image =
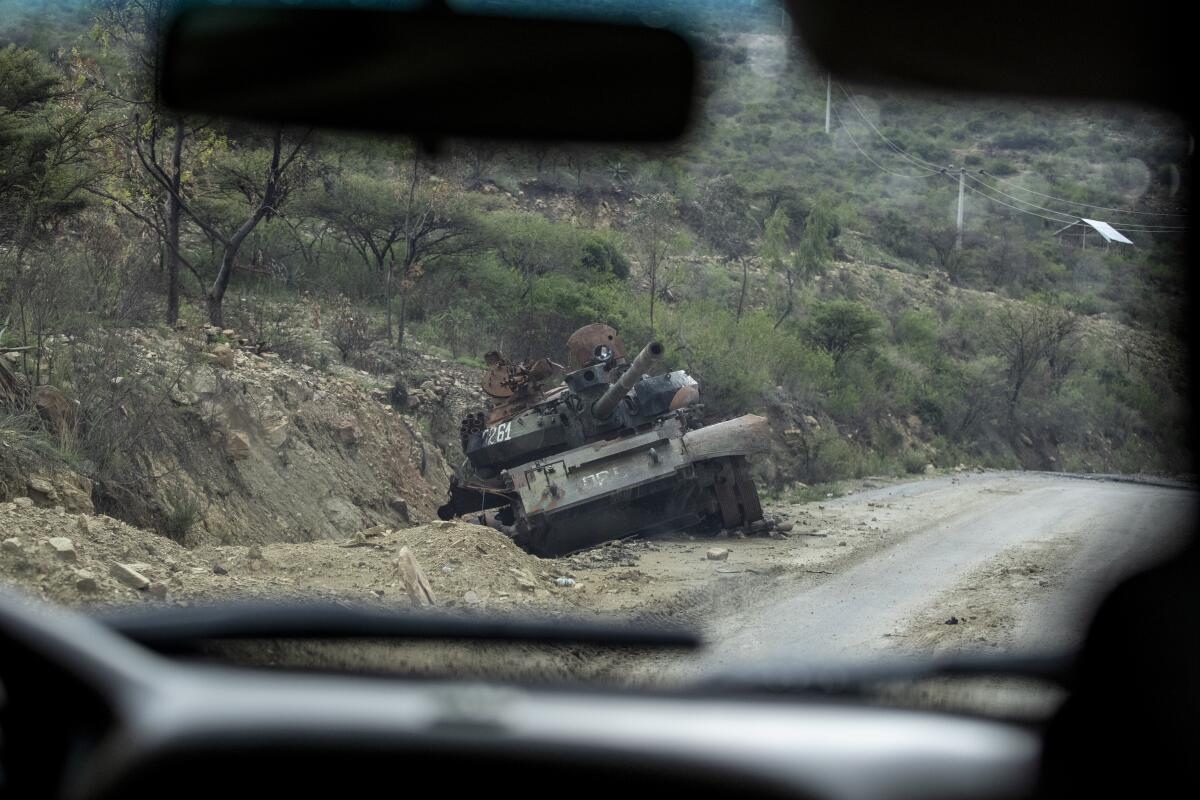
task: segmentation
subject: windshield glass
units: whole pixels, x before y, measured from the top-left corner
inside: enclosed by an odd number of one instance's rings
[[[700,67],[693,123],[683,140],[656,147],[463,141],[418,145],[404,138],[273,127],[173,112],[157,100],[158,42],[173,9],[169,0],[0,0],[0,580],[37,598],[74,607],[188,608],[229,598],[325,600],[379,608],[615,619],[699,629],[708,647],[693,655],[524,646],[487,656],[375,643],[242,643],[223,652],[251,662],[654,682],[676,667],[688,678],[764,666],[869,665],[900,657],[1057,652],[1078,645],[1099,592],[1179,543],[1195,516],[1183,310],[1192,139],[1180,119],[1149,107],[894,90],[839,81],[806,56],[785,10],[771,0],[656,3],[453,2],[466,11],[605,15],[675,29],[691,41]],[[989,683],[983,703],[1004,704],[1009,684]]]

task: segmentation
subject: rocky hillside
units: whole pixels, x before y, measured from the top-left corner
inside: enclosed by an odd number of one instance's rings
[[[458,415],[479,393],[465,379],[472,370],[427,356],[410,356],[406,371],[415,384],[406,390],[401,377],[368,372],[336,364],[322,369],[255,347],[233,330],[180,326],[175,329],[136,329],[122,332],[120,346],[127,357],[106,371],[117,415],[135,421],[137,430],[129,434],[126,470],[114,478],[72,454],[72,445],[92,433],[72,410],[81,401],[62,391],[69,412],[57,422],[61,446],[45,447],[6,428],[0,501],[26,498],[37,506],[87,514],[98,510],[157,531],[187,546],[311,541],[344,537],[374,524],[401,527],[433,519],[451,471],[447,457],[456,458]],[[83,343],[62,343],[76,361],[92,354]],[[321,345],[320,331],[308,331],[311,340]],[[102,399],[83,397],[84,404]]]

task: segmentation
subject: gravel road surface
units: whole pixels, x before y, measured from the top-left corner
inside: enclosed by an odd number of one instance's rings
[[[948,617],[961,607],[971,609],[963,623],[977,623],[977,642],[1027,650],[1069,646],[1080,639],[1099,592],[1183,539],[1193,524],[1197,510],[1197,492],[1182,487],[1031,473],[987,473],[940,478],[879,489],[828,502],[827,506],[872,504],[890,535],[874,547],[862,549],[824,575],[777,581],[771,592],[759,592],[710,624],[711,649],[704,665],[713,669],[733,668],[768,657],[785,659],[795,665],[856,661],[900,648],[935,649]]]

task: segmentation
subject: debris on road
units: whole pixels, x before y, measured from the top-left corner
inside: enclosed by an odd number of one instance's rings
[[[113,562],[110,568],[110,574],[119,581],[134,589],[141,590],[147,588],[151,582],[145,576],[129,565],[117,562]]]
[[[400,548],[395,564],[398,576],[406,591],[415,604],[432,606],[437,605],[428,579],[409,548],[405,546]]]

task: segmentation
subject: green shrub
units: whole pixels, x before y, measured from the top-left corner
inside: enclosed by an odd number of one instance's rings
[[[189,493],[181,492],[175,492],[168,496],[166,507],[161,526],[161,533],[179,544],[184,544],[188,534],[195,525],[203,519],[204,511],[203,506],[197,498]]]
[[[806,327],[808,339],[831,355],[836,365],[846,357],[867,348],[874,342],[876,330],[881,322],[879,315],[872,310],[852,301],[835,300],[816,303],[809,313]]]
[[[923,472],[925,466],[928,462],[928,458],[924,453],[913,450],[907,450],[902,454],[901,459],[904,471],[909,474],[919,474]]]

